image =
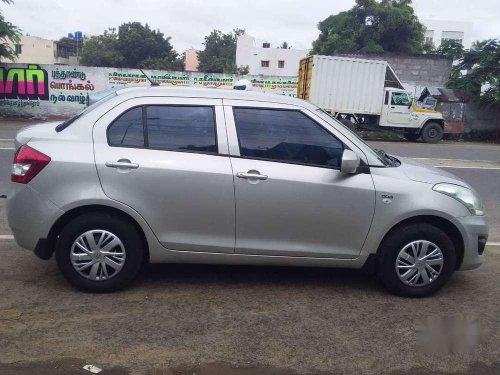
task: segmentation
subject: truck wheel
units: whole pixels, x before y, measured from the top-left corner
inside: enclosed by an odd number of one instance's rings
[[[422,297],[427,296],[437,291],[444,286],[454,272],[456,263],[456,252],[453,243],[446,233],[435,226],[423,223],[416,223],[402,226],[391,232],[387,235],[380,247],[377,258],[377,276],[386,288],[391,292],[397,295],[411,297]]]
[[[435,122],[429,122],[423,127],[422,134],[422,138],[424,142],[429,143],[437,143],[442,139],[443,135],[443,129],[441,125]]]

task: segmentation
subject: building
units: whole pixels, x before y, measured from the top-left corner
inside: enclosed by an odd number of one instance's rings
[[[9,40],[7,40],[8,44],[14,49],[18,56],[15,60],[10,61],[6,60],[5,62],[12,62],[28,64],[28,63],[41,64],[53,64],[56,53],[56,44],[54,41],[32,36],[21,36],[19,44],[14,44]]]
[[[199,63],[198,57],[198,53],[199,51],[193,48],[192,48],[185,50],[185,61],[184,70],[188,72],[197,72]]]
[[[20,37],[20,43],[13,44],[10,40],[7,40],[8,44],[13,48],[18,55],[16,59],[4,61],[9,62],[25,64],[45,64],[68,65],[78,65],[78,61],[76,51],[76,42],[65,38],[60,42],[50,40],[34,36],[25,35]]]
[[[424,20],[419,21],[426,27],[425,36],[426,42],[432,42],[436,48],[444,41],[452,39],[461,42],[465,49],[471,48],[472,42],[472,38],[471,40],[473,24],[468,22],[449,21],[441,20]]]
[[[236,63],[237,67],[244,67],[248,66],[250,75],[292,76],[296,77],[298,74],[299,64],[300,60],[309,54],[307,50],[292,49],[272,48],[270,43],[264,43],[257,45],[255,38],[247,34],[244,34],[238,37],[236,53]]]

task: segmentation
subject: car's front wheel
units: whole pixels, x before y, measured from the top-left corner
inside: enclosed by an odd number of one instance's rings
[[[397,295],[415,297],[421,297],[429,295],[441,289],[450,278],[455,270],[456,260],[456,253],[453,243],[446,233],[440,229],[430,224],[419,223],[411,224],[400,227],[388,234],[381,245],[378,255],[377,272],[379,278],[387,289]]]
[[[68,281],[75,286],[88,292],[110,292],[123,288],[132,282],[140,270],[144,257],[144,245],[137,228],[129,221],[116,214],[105,212],[92,212],[77,217],[68,223],[62,230],[57,241],[56,250],[56,260],[61,271]]]

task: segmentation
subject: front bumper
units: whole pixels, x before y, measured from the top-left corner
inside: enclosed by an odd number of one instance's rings
[[[457,218],[457,225],[460,229],[464,240],[464,255],[459,270],[469,270],[477,268],[484,262],[484,250],[488,235],[488,227],[485,216],[469,216]]]

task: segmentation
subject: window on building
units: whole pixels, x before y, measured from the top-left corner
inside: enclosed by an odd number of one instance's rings
[[[15,44],[15,53],[17,54],[21,54],[22,52],[22,45],[20,44]]]
[[[159,105],[155,106],[147,106],[146,110],[147,116],[147,138],[149,147],[157,149],[181,151],[217,152],[215,122],[214,111],[212,107],[194,106],[172,106]]]
[[[143,117],[143,112],[142,107],[137,107],[129,110],[120,116],[112,123],[108,129],[108,140],[110,145],[124,147],[144,147]]]
[[[247,108],[234,108],[235,121],[240,145],[240,154],[244,157],[254,158],[317,166],[339,167],[343,151],[343,144],[336,138],[315,122],[300,111]]]
[[[270,48],[270,43],[266,42],[263,43],[263,48]]]
[[[433,43],[434,35],[434,31],[432,30],[426,30],[425,33],[424,38],[425,36],[425,42],[428,43]]]
[[[285,61],[283,60],[279,60],[278,63],[278,68],[284,68],[285,66]]]
[[[441,37],[441,43],[448,40],[453,40],[457,41],[462,44],[463,44],[464,34],[464,32],[458,31],[443,31]]]
[[[269,60],[261,60],[261,67],[264,67],[269,68],[270,64]]]

